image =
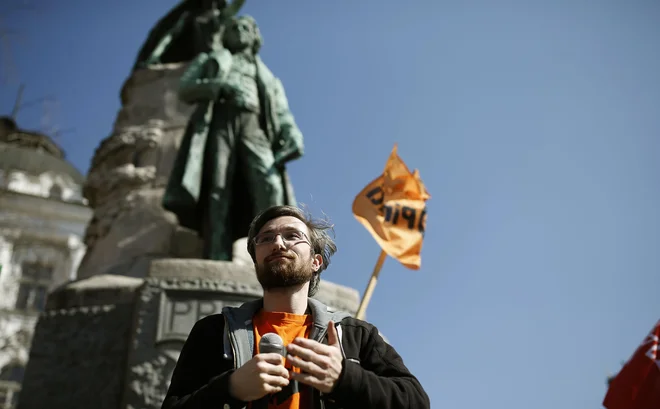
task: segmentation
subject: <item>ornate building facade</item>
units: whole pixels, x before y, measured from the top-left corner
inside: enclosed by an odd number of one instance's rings
[[[85,252],[83,237],[92,213],[82,195],[83,175],[65,160],[63,150],[48,136],[19,129],[11,118],[1,117],[0,122],[0,409],[12,408],[16,403],[29,353],[34,328],[38,318],[45,306],[47,294],[55,288],[75,278],[77,269]]]

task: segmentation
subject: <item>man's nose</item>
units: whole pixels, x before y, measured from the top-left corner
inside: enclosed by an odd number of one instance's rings
[[[279,234],[275,236],[274,241],[275,246],[282,249],[282,248],[286,248],[286,246],[283,237]]]

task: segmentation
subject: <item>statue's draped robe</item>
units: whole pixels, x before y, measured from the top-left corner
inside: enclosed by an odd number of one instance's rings
[[[180,224],[197,232],[203,237],[204,232],[205,212],[209,205],[209,192],[211,187],[219,184],[232,186],[228,215],[216,215],[232,224],[227,229],[232,236],[231,241],[247,236],[249,225],[259,209],[254,209],[247,190],[243,188],[245,183],[240,172],[219,172],[213,171],[229,164],[229,152],[223,152],[215,138],[216,132],[213,115],[216,101],[210,100],[210,94],[208,98],[201,97],[197,102],[184,134],[163,199],[163,206],[177,215]],[[303,137],[296,125],[289,108],[282,84],[257,56],[257,79],[260,101],[260,120],[262,128],[271,142],[272,149],[276,156],[281,155],[287,161],[299,158],[303,153]],[[282,175],[284,195],[283,204],[296,204],[294,193],[287,173],[283,165],[276,170]],[[214,53],[209,54],[203,53],[193,61],[188,71],[182,78],[182,82],[194,80],[185,77],[210,58],[221,59]],[[218,174],[233,174],[235,179],[230,182],[216,179]],[[201,93],[207,92],[204,87],[199,89]]]

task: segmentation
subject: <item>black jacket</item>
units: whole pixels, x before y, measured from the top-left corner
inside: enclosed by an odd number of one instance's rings
[[[332,312],[323,304],[310,298],[309,306],[314,318],[314,327],[309,337],[327,344],[326,329],[330,319],[336,323],[344,357],[343,370],[333,391],[326,395],[314,389],[314,409],[430,409],[429,399],[418,380],[409,372],[398,353],[383,339],[376,327],[364,321],[353,318],[347,314]],[[225,307],[222,313],[205,317],[195,324],[182,348],[162,409],[237,409],[245,407],[247,403],[232,398],[229,393],[229,377],[234,370],[253,357],[254,339],[251,318],[261,307],[264,302],[260,299],[237,308]]]

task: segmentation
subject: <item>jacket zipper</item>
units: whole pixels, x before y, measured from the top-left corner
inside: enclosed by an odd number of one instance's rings
[[[228,320],[225,314],[224,318],[225,322],[225,330],[227,331],[228,337],[229,342],[231,347],[233,360],[234,369],[237,369],[237,360],[235,346],[234,348],[233,336],[232,332],[230,330]]]
[[[327,332],[327,328],[324,327],[321,331],[317,336],[315,340],[318,342],[322,342],[322,341],[325,336]]]
[[[325,399],[323,393],[319,391],[319,397],[318,401],[319,405],[318,408],[321,409],[326,409]],[[322,342],[327,332],[327,327],[324,327],[321,331],[317,336],[315,340],[318,342]]]

